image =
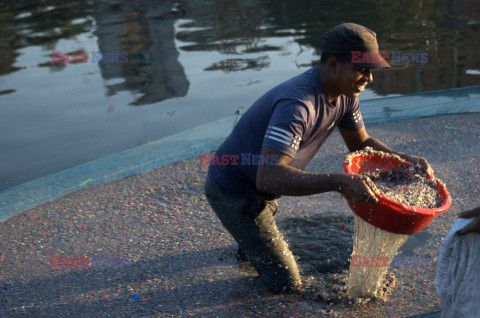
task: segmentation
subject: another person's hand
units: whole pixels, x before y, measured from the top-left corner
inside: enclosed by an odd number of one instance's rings
[[[434,178],[434,174],[433,170],[425,158],[424,158],[417,156],[405,154],[399,154],[399,156],[403,159],[412,163],[415,165],[421,166],[427,175],[428,178]]]
[[[461,212],[458,216],[461,218],[468,218],[475,217],[473,221],[458,232],[461,236],[462,235],[472,232],[475,232],[480,234],[480,206],[471,210]]]
[[[358,175],[346,175],[346,181],[344,185],[339,188],[339,192],[351,203],[356,203],[364,201],[369,202],[377,203],[378,199],[375,192],[378,191],[376,187],[371,180],[367,177],[362,176]]]

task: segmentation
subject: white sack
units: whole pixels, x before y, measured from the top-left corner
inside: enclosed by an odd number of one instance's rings
[[[480,234],[472,233],[462,236],[456,233],[470,223],[475,218],[465,219],[460,218],[456,220],[448,234],[443,241],[441,246],[438,260],[436,277],[434,282],[436,290],[442,304],[442,318],[480,318]]]

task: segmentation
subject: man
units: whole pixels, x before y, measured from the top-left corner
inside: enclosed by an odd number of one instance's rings
[[[368,83],[373,82],[371,68],[390,67],[379,53],[375,33],[364,27],[350,22],[335,27],[327,32],[322,43],[322,54],[320,64],[272,89],[255,102],[242,117],[229,136],[216,152],[215,160],[210,165],[205,187],[207,199],[222,223],[235,239],[259,274],[260,281],[273,291],[297,290],[302,285],[296,261],[276,225],[274,217],[278,205],[276,200],[282,195],[301,196],[333,191],[341,193],[347,200],[354,202],[369,200],[376,202],[376,198],[365,181],[358,175],[309,173],[302,171],[337,125],[350,152],[369,146],[382,151],[394,153],[431,171],[425,159],[395,152],[381,142],[367,134],[360,114],[358,97]]]
[[[460,235],[464,235],[473,232],[480,234],[480,206],[477,207],[471,210],[461,212],[459,215],[460,218],[470,218],[475,217],[471,223],[470,223],[458,232]]]

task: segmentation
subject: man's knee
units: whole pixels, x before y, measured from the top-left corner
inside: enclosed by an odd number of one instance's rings
[[[277,253],[273,253],[273,255],[268,255],[269,253],[262,255],[258,255],[255,257],[247,255],[252,264],[258,272],[260,282],[268,289],[275,292],[282,292],[286,291],[297,290],[301,284],[301,280],[297,264],[290,251],[289,251],[282,257]]]

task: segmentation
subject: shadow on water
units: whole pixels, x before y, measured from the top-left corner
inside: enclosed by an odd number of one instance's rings
[[[29,317],[37,316],[52,317],[86,317],[95,313],[103,313],[112,316],[130,316],[156,313],[178,315],[182,312],[212,307],[216,314],[221,313],[224,304],[226,312],[240,300],[248,299],[247,295],[242,295],[241,290],[250,290],[253,280],[249,276],[224,280],[218,279],[192,278],[190,273],[218,264],[218,254],[233,256],[233,249],[215,249],[206,251],[169,255],[146,261],[141,261],[121,266],[108,266],[93,268],[89,270],[81,269],[66,272],[59,268],[57,275],[46,278],[37,278],[26,281],[12,281],[0,283],[0,316],[22,314]],[[227,295],[229,297],[220,297],[218,293]]]
[[[339,215],[334,213],[314,214],[307,218],[290,218],[278,222],[278,226],[284,233],[292,251],[296,258],[301,272],[307,285],[314,293],[318,299],[336,302],[341,300],[346,290],[353,246],[354,230],[355,226],[353,215]],[[390,269],[399,269],[404,266],[426,266],[428,258],[415,256],[414,250],[418,247],[423,246],[431,236],[426,229],[420,232],[410,236],[393,259]],[[389,287],[388,279],[383,282]]]
[[[332,213],[318,214],[305,218],[289,218],[278,222],[278,225],[284,234],[294,255],[298,258],[297,261],[304,274],[327,273],[327,272],[338,273],[348,269],[352,252],[353,237],[354,231],[354,218],[350,215],[336,215]]]
[[[305,274],[332,273],[340,273],[349,268],[354,234],[354,219],[352,215],[340,215],[332,213],[327,213],[323,214],[316,214],[307,218],[289,218],[278,222],[278,225],[284,234],[294,255],[298,258],[297,260],[299,265]],[[421,231],[410,236],[407,240],[400,248],[397,254],[407,257],[415,256],[415,248],[424,246],[432,235],[428,232],[428,228]]]
[[[415,250],[416,248],[424,246],[428,240],[433,236],[429,233],[428,228],[425,228],[425,229],[421,231],[410,236],[406,242],[401,246],[398,252],[399,255],[406,256],[412,256],[416,255]]]

